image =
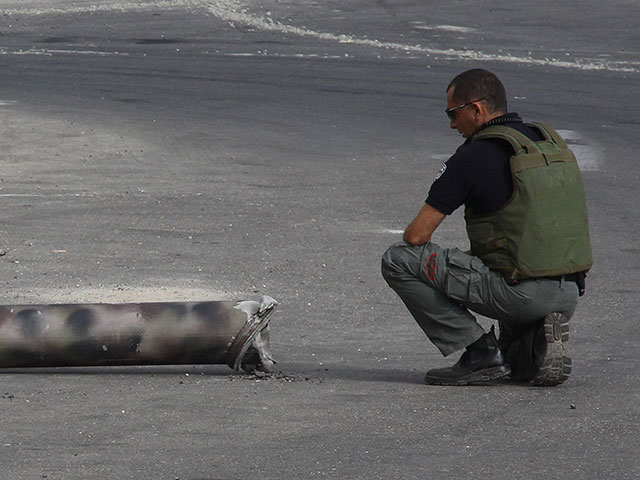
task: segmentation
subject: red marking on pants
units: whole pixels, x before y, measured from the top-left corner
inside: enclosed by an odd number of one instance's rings
[[[426,275],[429,280],[434,280],[435,275],[435,271],[437,264],[436,260],[437,256],[437,253],[432,253],[429,257],[427,262],[426,265]]]

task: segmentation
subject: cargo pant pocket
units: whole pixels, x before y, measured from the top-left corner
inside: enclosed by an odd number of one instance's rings
[[[480,304],[484,302],[486,295],[483,279],[483,275],[487,269],[483,262],[478,258],[465,253],[457,249],[451,249],[448,254],[447,261],[447,268],[445,290],[445,295],[462,303],[473,304]]]

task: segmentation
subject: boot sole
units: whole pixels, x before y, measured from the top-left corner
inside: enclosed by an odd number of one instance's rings
[[[543,323],[544,335],[546,343],[546,352],[539,368],[531,383],[536,386],[553,386],[561,384],[567,380],[571,372],[571,366],[572,362],[569,356],[567,346],[569,338],[569,320],[563,315],[559,313],[551,313],[545,317]]]
[[[458,378],[450,378],[430,377],[428,374],[425,378],[425,383],[433,385],[462,386],[477,383],[486,382],[499,379],[507,376],[511,373],[509,365],[507,365],[489,368],[473,372]]]

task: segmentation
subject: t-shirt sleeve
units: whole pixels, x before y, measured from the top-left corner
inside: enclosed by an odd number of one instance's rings
[[[435,208],[445,215],[449,215],[464,203],[468,189],[465,172],[463,166],[463,158],[459,153],[455,153],[447,162],[445,162],[435,178],[430,188],[426,202],[428,204]]]

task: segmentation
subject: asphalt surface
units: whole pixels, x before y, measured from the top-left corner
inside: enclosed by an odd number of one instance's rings
[[[224,366],[29,370],[0,373],[0,479],[234,479],[369,478],[640,479],[640,423],[638,301],[640,182],[634,141],[640,121],[640,57],[636,1],[521,4],[500,2],[324,1],[0,1],[0,250],[2,303],[255,299],[266,293],[280,301],[270,334],[278,373],[264,378],[236,374]],[[568,382],[556,388],[537,388],[505,381],[488,386],[434,387],[421,384],[426,369],[449,364],[426,339],[379,274],[379,258],[420,208],[434,175],[462,140],[446,121],[444,90],[452,76],[474,66],[496,71],[507,87],[511,110],[561,129],[580,158],[588,198],[595,263],[570,331],[574,370]],[[437,243],[466,247],[462,218],[457,212],[436,231]]]

